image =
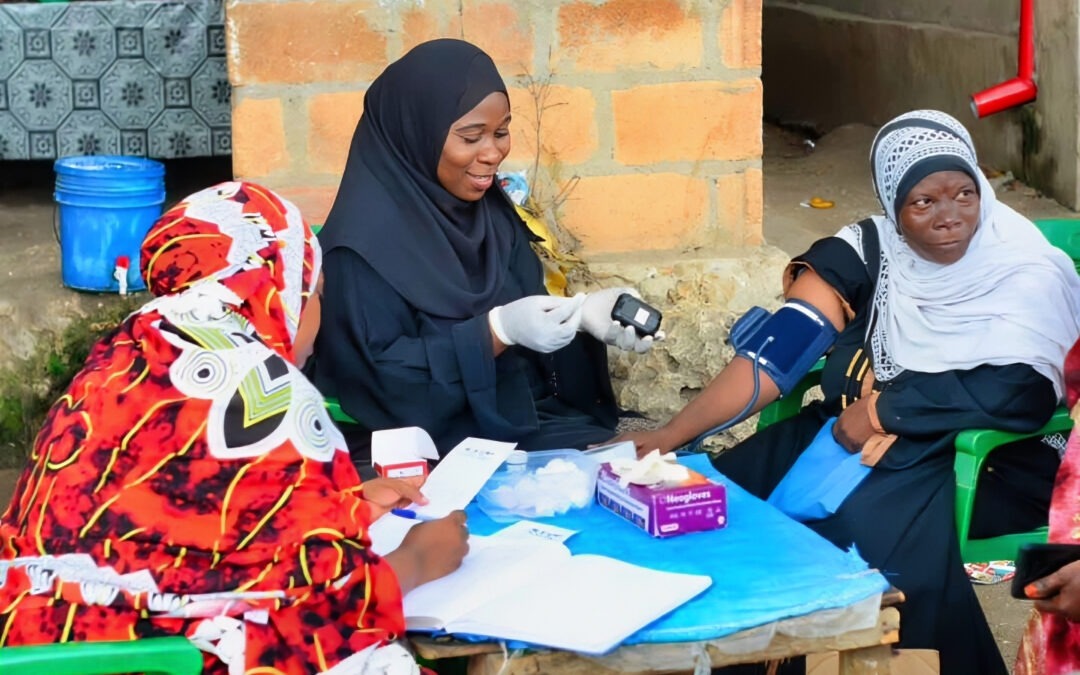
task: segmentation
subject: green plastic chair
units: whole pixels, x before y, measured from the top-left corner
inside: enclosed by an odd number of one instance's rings
[[[197,675],[202,672],[203,660],[201,651],[185,637],[161,637],[129,641],[107,642],[77,642],[43,645],[8,647],[0,649],[0,671],[5,675],[113,675],[132,673],[145,673],[149,675]]]

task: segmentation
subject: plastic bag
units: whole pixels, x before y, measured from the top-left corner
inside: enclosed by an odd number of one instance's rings
[[[770,495],[767,501],[790,517],[800,522],[822,519],[834,513],[848,496],[870,472],[872,468],[861,464],[861,453],[851,453],[834,439],[832,432],[836,419],[832,417],[822,428]]]

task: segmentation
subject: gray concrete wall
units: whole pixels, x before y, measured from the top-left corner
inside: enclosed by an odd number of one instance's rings
[[[1037,5],[1037,75],[1041,89],[1039,104],[1003,112],[980,120],[969,110],[971,94],[1016,75],[1019,0],[765,0],[763,14],[763,56],[764,108],[766,119],[809,126],[823,133],[845,123],[882,124],[895,115],[915,108],[935,108],[951,113],[968,126],[974,136],[982,164],[1002,170],[1009,170],[1075,209],[1080,196],[1077,189],[1077,74],[1080,50],[1077,44],[1077,0],[1041,0]]]
[[[1080,211],[1080,8],[1076,0],[1037,0],[1036,5],[1036,77],[1040,91],[1029,120],[1027,141],[1029,145],[1027,179],[1061,202]]]

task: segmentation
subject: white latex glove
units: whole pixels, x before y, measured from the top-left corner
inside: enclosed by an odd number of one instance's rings
[[[640,295],[635,289],[626,287],[617,287],[605,289],[591,293],[587,296],[582,311],[581,329],[608,345],[614,346],[624,351],[634,351],[638,353],[646,353],[655,341],[653,336],[639,337],[633,326],[624,326],[610,317],[617,298],[624,293],[628,293],[636,298],[641,299]],[[658,331],[656,339],[663,339],[663,333]]]
[[[503,306],[493,308],[488,315],[490,327],[495,336],[506,345],[519,345],[541,353],[548,353],[558,350],[571,342],[579,328],[582,317],[581,309],[585,299],[583,293],[570,298],[542,295],[527,296]]]

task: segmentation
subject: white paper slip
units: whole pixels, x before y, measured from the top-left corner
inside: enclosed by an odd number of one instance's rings
[[[517,539],[532,540],[537,539],[562,543],[578,532],[577,531],[548,524],[525,520],[521,520],[514,523],[493,534],[490,538],[500,540],[513,538]]]
[[[409,508],[421,516],[430,517],[443,517],[455,510],[464,509],[475,497],[483,485],[516,447],[516,443],[500,442],[469,437],[463,440],[444,457],[428,477],[420,491],[430,500],[426,505],[413,504]]]

